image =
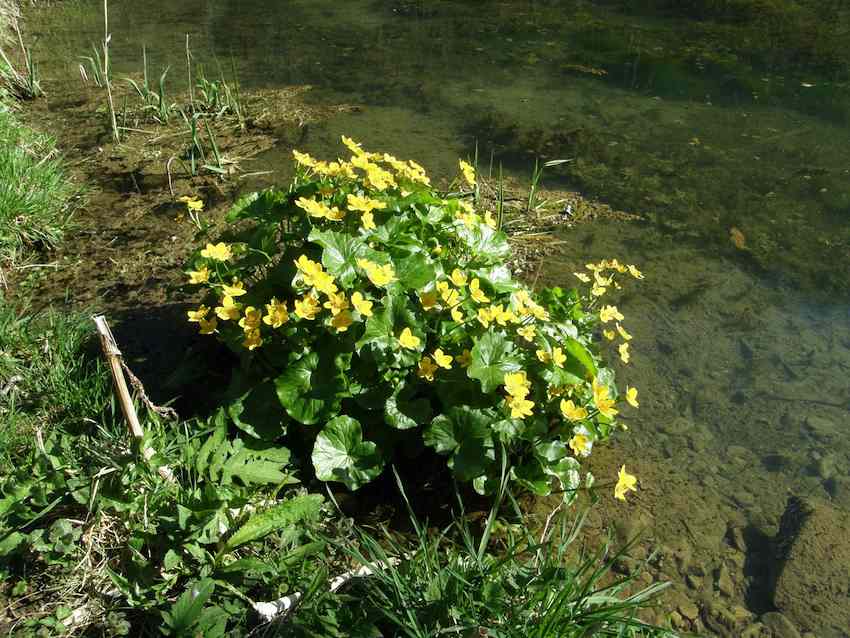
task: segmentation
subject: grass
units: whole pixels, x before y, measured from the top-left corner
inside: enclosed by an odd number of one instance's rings
[[[636,612],[656,604],[665,584],[635,587],[636,574],[625,578],[612,573],[612,565],[628,548],[609,554],[607,546],[590,553],[582,552],[577,541],[584,518],[576,512],[554,512],[543,526],[528,520],[506,489],[497,497],[483,526],[471,523],[458,496],[452,523],[436,531],[414,514],[399,480],[399,489],[408,508],[411,534],[402,535],[382,527],[377,530],[355,527],[348,536],[319,536],[322,542],[335,549],[344,564],[366,566],[371,575],[350,577],[333,596],[319,586],[302,598],[294,611],[280,623],[277,635],[372,635],[423,638],[434,636],[499,636],[505,638],[572,638],[601,636],[673,638],[673,632],[641,622]],[[327,618],[343,619],[358,630],[350,634],[328,626]]]
[[[61,241],[70,219],[72,199],[77,190],[67,179],[53,139],[22,124],[13,109],[11,98],[0,98],[0,262],[13,263],[18,262],[26,251],[36,248],[53,248]]]
[[[88,420],[99,419],[111,402],[111,391],[101,365],[85,355],[85,347],[93,335],[88,318],[51,311],[38,315],[22,315],[11,305],[0,300],[0,475],[9,472],[17,459],[24,457],[38,436],[47,436],[52,428],[59,427],[74,430],[81,428]]]

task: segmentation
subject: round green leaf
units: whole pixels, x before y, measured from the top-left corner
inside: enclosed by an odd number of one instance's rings
[[[279,404],[275,386],[272,382],[267,381],[249,391],[229,404],[227,408],[228,414],[235,425],[253,437],[269,441],[276,439],[286,433],[286,417]]]
[[[514,354],[515,346],[504,334],[491,331],[482,336],[471,351],[472,362],[468,370],[469,377],[480,380],[483,393],[493,393],[504,381],[505,374],[519,371],[521,367],[520,359]]]
[[[329,421],[318,436],[313,448],[312,459],[317,478],[323,481],[338,481],[344,483],[350,490],[355,490],[374,479],[382,472],[384,464],[373,442],[363,441],[361,425],[358,421],[344,414]]]
[[[346,234],[330,231],[322,232],[315,230],[309,234],[309,240],[318,244],[324,249],[322,255],[322,263],[329,273],[339,280],[343,286],[350,287],[357,277],[356,262],[359,257],[363,257],[368,250],[367,244],[360,239]]]
[[[333,363],[315,352],[310,352],[289,366],[275,381],[277,395],[280,402],[292,418],[305,425],[311,425],[335,415],[339,409],[340,402],[338,394],[343,390]]]

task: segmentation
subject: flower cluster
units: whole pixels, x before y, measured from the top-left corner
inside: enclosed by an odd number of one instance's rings
[[[281,406],[277,423],[323,424],[312,456],[319,478],[343,481],[354,489],[379,474],[392,451],[368,441],[369,435],[388,427],[418,436],[447,459],[454,473],[483,493],[493,488],[500,466],[496,449],[505,449],[514,463],[512,478],[538,493],[549,493],[554,477],[568,500],[582,483],[579,461],[617,429],[618,397],[613,370],[604,366],[592,337],[596,327],[612,323],[624,341],[619,354],[627,364],[629,335],[615,306],[592,309],[608,288],[618,289],[617,273],[643,278],[639,270],[613,260],[588,265],[589,274],[576,274],[593,287],[586,297],[575,290],[547,289],[536,293],[514,279],[505,265],[511,249],[491,212],[476,209],[474,198],[447,198],[434,191],[423,168],[414,162],[364,150],[361,145],[343,136],[350,158],[325,163],[295,150],[296,179],[287,191],[272,189],[238,201],[227,219],[245,229],[234,239],[209,243],[194,256],[188,282],[208,291],[203,304],[187,313],[203,334],[214,334],[242,357],[247,371],[263,362],[257,385],[272,382]],[[475,168],[461,160],[459,167],[463,182],[475,186]],[[637,391],[630,388],[624,399],[637,408]],[[328,440],[346,448],[329,455]],[[239,401],[250,403],[251,392]]]

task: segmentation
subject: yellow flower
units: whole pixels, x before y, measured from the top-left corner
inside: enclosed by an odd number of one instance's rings
[[[571,421],[579,421],[587,418],[588,414],[587,410],[584,407],[576,406],[572,400],[564,400],[562,399],[560,403],[560,409],[564,417]]]
[[[590,455],[592,448],[592,441],[587,430],[581,427],[569,441],[568,444],[575,456],[587,457]]]
[[[370,165],[367,170],[366,183],[369,187],[379,191],[383,191],[390,187],[397,186],[391,173],[375,165]]]
[[[616,499],[625,501],[627,490],[636,491],[637,477],[626,472],[625,465],[623,465],[618,473],[618,481],[614,489],[614,495]]]
[[[353,322],[353,318],[349,310],[344,309],[334,315],[330,324],[339,332],[345,332]]]
[[[366,271],[367,276],[374,285],[379,287],[383,287],[395,280],[395,272],[391,264],[387,264],[382,266],[370,261],[366,259],[361,258],[357,260],[357,264]]]
[[[538,349],[536,352],[536,356],[540,362],[546,364],[551,361],[551,356],[549,352],[544,349]]]
[[[197,310],[191,310],[187,312],[189,322],[199,322],[205,318],[209,312],[209,308],[205,305],[201,305]]]
[[[506,373],[503,382],[507,393],[515,397],[526,397],[530,390],[530,381],[529,383],[525,370],[513,373]]]
[[[622,324],[617,323],[616,326],[617,330],[622,338],[626,341],[630,341],[633,338],[631,334],[626,331],[621,325]]]
[[[300,197],[295,202],[298,207],[303,209],[310,217],[323,218],[327,217],[329,210],[327,206],[320,202],[302,197]]]
[[[603,307],[600,311],[600,319],[603,323],[607,323],[612,320],[621,321],[624,319],[624,316],[620,313],[616,307],[617,306],[608,305]]]
[[[596,272],[604,269],[605,266],[603,261],[599,264],[595,264],[591,263],[586,264],[586,269]]]
[[[493,216],[492,212],[488,210],[484,214],[484,220],[487,225],[494,230],[498,228],[498,222]]]
[[[591,289],[591,293],[593,296],[600,297],[604,295],[607,291],[607,288],[596,283],[595,283]]]
[[[464,318],[462,311],[459,307],[455,307],[450,310],[452,319],[458,323],[463,322]]]
[[[230,285],[224,284],[222,289],[224,296],[234,297],[238,297],[247,294],[243,283],[234,277]]]
[[[552,360],[558,368],[562,368],[567,358],[560,347],[555,347],[552,352]]]
[[[475,169],[468,163],[463,160],[459,160],[459,166],[462,173],[464,179],[470,186],[474,186],[476,180]]]
[[[309,155],[310,154],[303,153],[297,150],[293,149],[293,155],[296,162],[301,165],[309,167],[313,167],[317,164],[316,160]]]
[[[235,320],[239,318],[241,309],[241,304],[236,303],[232,297],[226,296],[222,300],[221,305],[215,308],[215,312],[218,318],[225,321],[230,320]]]
[[[298,259],[294,261],[297,268],[301,273],[304,283],[308,286],[314,287],[318,278],[325,274],[322,265],[307,258],[307,256],[302,254]]]
[[[354,307],[362,316],[371,317],[373,314],[372,308],[373,302],[366,300],[360,292],[354,292],[351,297],[351,300]]]
[[[501,305],[490,305],[490,312],[493,319],[495,321],[502,326],[506,326],[508,322],[513,322],[516,318],[512,311],[506,309]]]
[[[261,311],[252,306],[245,307],[244,316],[239,321],[239,326],[247,333],[258,330],[262,320],[262,315]]]
[[[429,381],[434,381],[434,373],[439,369],[435,366],[430,357],[426,356],[419,361],[417,375],[421,378],[423,378]]]
[[[432,290],[419,293],[420,302],[424,310],[430,310],[435,307],[438,297],[436,291]]]
[[[189,271],[188,274],[190,279],[189,282],[191,284],[198,284],[207,283],[209,280],[210,270],[204,265],[200,270],[196,271]]]
[[[273,296],[269,303],[265,305],[267,313],[265,317],[264,316],[262,321],[273,328],[278,328],[289,320],[289,317],[285,302],[280,302]]]
[[[469,367],[471,364],[471,353],[469,349],[464,349],[460,355],[457,355],[455,359],[459,365],[463,368]]]
[[[221,242],[216,244],[207,243],[205,248],[201,252],[201,257],[212,259],[218,261],[226,261],[232,258],[232,252],[230,246],[225,243]]]
[[[385,202],[364,196],[349,194],[347,197],[347,206],[350,210],[364,213],[368,213],[375,210],[385,209],[387,205]]]
[[[610,398],[608,387],[599,383],[595,378],[592,383],[593,399],[599,413],[606,417],[611,418],[615,417],[619,413],[614,407],[615,402]]]
[[[216,333],[217,329],[217,320],[214,316],[210,319],[201,319],[199,322],[200,330],[200,334],[204,335]]]
[[[333,293],[328,295],[328,300],[323,305],[323,307],[331,310],[332,315],[336,315],[350,307],[344,293]]]
[[[477,319],[484,328],[488,328],[493,319],[492,311],[488,308],[479,308],[477,312]]]
[[[314,320],[316,316],[320,311],[320,306],[317,298],[309,294],[300,299],[295,301],[295,313],[299,318],[307,320]]]
[[[585,283],[589,283],[590,281],[590,277],[589,277],[585,274],[584,273],[574,272],[574,276],[578,278],[581,282]]]
[[[633,278],[638,279],[644,279],[644,276],[641,272],[636,266],[632,265],[628,265],[626,268]]]
[[[364,212],[361,216],[361,225],[364,230],[371,230],[376,229],[376,225],[374,221],[374,217],[372,212]]]
[[[470,212],[464,213],[458,213],[457,218],[468,228],[473,229],[477,227],[479,222],[478,216],[474,213]]]
[[[362,148],[361,144],[356,142],[352,139],[344,135],[343,134],[341,138],[344,145],[356,156],[362,156],[366,153]]]
[[[603,334],[606,339],[610,341],[614,339],[616,335],[616,332],[612,330],[606,330],[603,330]]]
[[[456,267],[451,274],[450,278],[453,284],[458,287],[462,287],[466,286],[467,282],[467,276],[458,269]]]
[[[511,410],[511,418],[523,418],[526,416],[531,416],[533,413],[532,409],[535,405],[533,401],[528,400],[523,397],[509,396],[506,401]]]
[[[478,278],[473,278],[469,285],[470,294],[473,300],[478,303],[488,303],[490,300],[484,293],[480,288],[480,283]]]
[[[453,360],[453,356],[445,354],[442,350],[438,348],[434,351],[433,356],[435,362],[439,366],[445,369],[451,369],[451,363]]]
[[[334,282],[334,278],[329,273],[321,272],[314,277],[313,284],[318,291],[329,296],[337,292],[338,289]]]
[[[243,339],[242,345],[251,351],[262,345],[263,341],[259,330],[255,328],[255,330],[246,331],[244,341]]]
[[[638,393],[636,388],[627,386],[627,389],[625,395],[626,400],[632,407],[637,408],[639,407],[639,403],[637,399]]]
[[[624,364],[628,364],[630,360],[629,345],[628,343],[623,343],[618,347],[620,358]]]
[[[186,205],[188,211],[193,212],[199,212],[204,210],[204,202],[200,199],[196,197],[192,196],[182,196],[178,200]]]
[[[412,334],[412,330],[408,327],[403,329],[398,338],[400,345],[404,348],[414,350],[420,345],[420,338]]]
[[[517,333],[527,341],[532,343],[536,334],[536,328],[530,325],[529,326],[521,327],[517,329]]]
[[[328,220],[335,221],[340,221],[344,219],[346,214],[344,210],[341,210],[335,206],[326,210],[325,216]]]

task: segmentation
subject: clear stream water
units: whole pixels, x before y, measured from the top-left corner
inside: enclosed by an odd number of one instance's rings
[[[627,510],[660,546],[675,549],[684,541],[709,576],[727,557],[727,527],[742,526],[761,539],[773,536],[789,493],[812,494],[850,511],[850,119],[850,15],[844,3],[827,0],[756,2],[573,1],[207,0],[111,2],[112,55],[116,73],[139,73],[143,43],[152,67],[182,69],[186,32],[196,60],[236,68],[245,88],[311,84],[316,103],[353,103],[364,107],[310,127],[302,147],[321,156],[336,156],[340,132],[363,141],[366,146],[417,159],[436,175],[453,173],[458,156],[471,156],[476,141],[483,157],[494,156],[517,174],[526,173],[536,158],[573,160],[546,175],[548,185],[575,189],[642,217],[642,222],[600,222],[563,229],[564,249],[547,262],[545,277],[551,283],[571,283],[571,273],[588,261],[612,256],[640,265],[647,279],[624,292],[619,304],[635,337],[633,361],[619,376],[641,390],[642,404],[629,432],[597,460],[608,471],[622,459],[636,469],[643,489]],[[77,61],[68,52],[84,54],[103,32],[98,2],[68,2],[53,8],[36,48],[52,52],[45,72],[75,74]],[[771,608],[758,574],[737,565],[736,598],[757,614]],[[255,161],[257,170],[289,164],[289,148],[274,149]],[[688,586],[680,572],[676,588],[689,596],[713,596],[712,583]],[[732,227],[744,235],[743,249],[729,240]]]

